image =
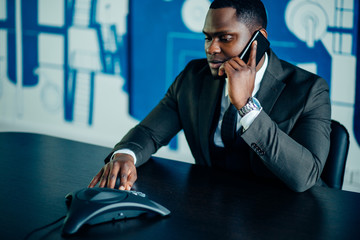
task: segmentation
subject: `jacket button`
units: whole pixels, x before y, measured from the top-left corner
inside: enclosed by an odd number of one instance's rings
[[[255,143],[252,143],[251,146],[255,151],[255,152],[261,156],[262,156],[266,153]]]

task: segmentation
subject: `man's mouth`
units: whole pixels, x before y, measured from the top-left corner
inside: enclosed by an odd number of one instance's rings
[[[212,61],[208,61],[209,65],[210,68],[212,69],[216,69],[220,68],[220,67],[224,62],[225,61],[220,61],[214,60]]]

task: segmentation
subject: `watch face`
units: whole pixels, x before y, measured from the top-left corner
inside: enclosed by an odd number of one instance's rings
[[[256,108],[260,110],[261,108],[260,102],[254,97],[251,98],[254,103],[256,106]]]

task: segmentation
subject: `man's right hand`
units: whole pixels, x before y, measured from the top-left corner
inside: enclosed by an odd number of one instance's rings
[[[114,155],[112,160],[105,165],[91,181],[88,187],[91,188],[95,187],[97,183],[99,183],[99,187],[104,188],[102,187],[115,188],[116,180],[119,175],[120,179],[120,183],[119,190],[131,190],[132,187],[137,178],[136,168],[134,164],[134,160],[132,156],[128,154],[118,153]]]

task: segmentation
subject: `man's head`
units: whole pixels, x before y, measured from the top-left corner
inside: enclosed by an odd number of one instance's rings
[[[261,29],[261,32],[267,37],[266,27],[267,25],[267,18],[265,8],[260,0],[214,0],[210,6],[210,8],[207,14],[203,30],[205,37],[205,49],[209,65],[213,76],[217,76],[219,67],[227,60],[240,54],[248,42],[255,31]]]
[[[236,9],[236,15],[239,21],[246,25],[249,30],[253,32],[261,28],[266,29],[267,25],[267,16],[265,8],[261,0],[214,0],[210,6],[210,9],[215,9],[224,8],[228,7]]]

